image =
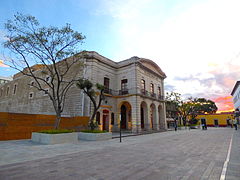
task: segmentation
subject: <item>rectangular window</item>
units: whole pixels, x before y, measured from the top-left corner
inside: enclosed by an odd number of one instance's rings
[[[123,79],[121,82],[121,90],[127,90],[127,84],[128,80],[127,79]]]
[[[145,86],[145,80],[143,78],[141,81],[141,91],[144,95],[146,91]]]
[[[120,95],[127,94],[128,94],[128,85],[127,87],[128,80],[127,79],[123,79],[122,81],[121,79],[121,88]]]
[[[154,84],[152,82],[150,85],[150,93],[152,93],[153,95],[154,91]]]
[[[150,85],[150,94],[152,97],[156,97],[156,94],[154,92],[154,84],[152,82]]]
[[[104,88],[104,93],[111,94],[110,91],[109,87],[110,81],[110,79],[106,77],[104,77],[104,84],[105,90]]]
[[[158,96],[161,96],[161,89],[162,88],[158,87]]]
[[[107,89],[109,89],[109,83],[110,85],[109,81],[110,82],[109,78],[104,77],[104,87]]]

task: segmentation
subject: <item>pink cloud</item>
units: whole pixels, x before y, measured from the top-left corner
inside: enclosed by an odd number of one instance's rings
[[[2,60],[0,60],[0,67],[10,67],[8,65],[4,64]]]
[[[212,99],[216,104],[218,108],[218,111],[233,111],[234,107],[233,103],[232,98],[231,96],[220,96],[222,97],[217,97]]]

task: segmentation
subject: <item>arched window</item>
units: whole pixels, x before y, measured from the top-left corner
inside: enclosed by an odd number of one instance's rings
[[[100,124],[100,112],[97,112],[96,117],[96,121],[99,126]]]

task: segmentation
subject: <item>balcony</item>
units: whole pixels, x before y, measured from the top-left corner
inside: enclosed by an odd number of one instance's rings
[[[107,88],[104,91],[104,93],[109,95],[116,96],[122,96],[130,94],[132,94],[136,95],[136,94],[150,98],[159,100],[164,101],[164,96],[160,95],[158,95],[155,93],[151,93],[146,90],[142,89],[141,90],[137,90],[136,88],[125,89],[119,90],[114,90]]]
[[[156,95],[156,93],[152,93],[147,91],[148,90],[142,89],[141,89],[140,93],[141,91],[141,95],[143,95],[147,97],[150,97],[156,99],[164,101],[162,100],[164,100],[164,96],[160,95]]]
[[[108,94],[116,96],[121,95],[125,95],[129,94],[129,90],[128,89],[118,90],[114,90],[107,88],[105,88],[104,91],[105,94]],[[131,94],[133,94],[132,92]]]
[[[121,89],[123,90],[119,90],[119,95],[124,95],[129,94],[129,93],[128,89]]]
[[[106,94],[111,94],[112,96],[112,89],[106,88],[104,90],[105,95]]]

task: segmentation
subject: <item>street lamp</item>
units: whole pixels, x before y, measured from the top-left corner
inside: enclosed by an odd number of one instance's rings
[[[122,125],[121,114],[119,115],[120,119],[120,124],[119,122],[120,126],[120,144],[122,141],[122,136],[121,127]]]

